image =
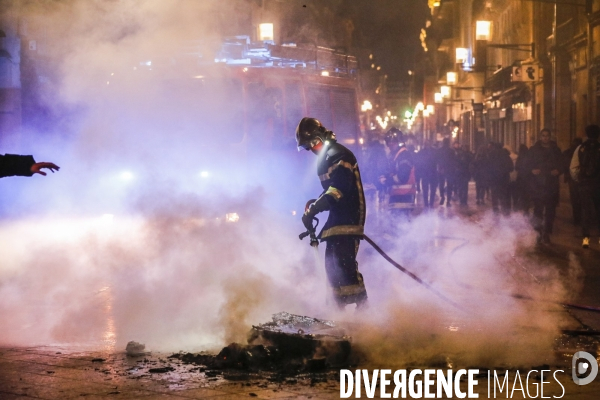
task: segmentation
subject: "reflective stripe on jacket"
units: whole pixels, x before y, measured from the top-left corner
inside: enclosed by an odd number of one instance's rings
[[[350,150],[335,141],[331,141],[319,156],[317,170],[327,201],[330,206],[329,216],[319,236],[322,240],[335,235],[350,235],[363,236],[366,213],[365,201],[360,173],[356,158]]]

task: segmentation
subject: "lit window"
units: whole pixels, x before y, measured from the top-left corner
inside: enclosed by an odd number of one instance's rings
[[[259,25],[259,40],[262,41],[270,41],[274,40],[274,31],[273,24],[271,23],[262,23],[260,24]]]
[[[491,21],[476,21],[476,40],[487,40],[485,41],[491,40]]]
[[[446,83],[449,85],[455,85],[457,81],[457,73],[455,72],[447,72],[447,76]]]
[[[456,48],[456,63],[462,64],[468,61],[469,51],[467,48]]]

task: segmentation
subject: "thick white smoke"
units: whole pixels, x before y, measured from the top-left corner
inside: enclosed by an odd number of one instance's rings
[[[563,284],[578,282],[575,262],[567,278],[559,277],[555,266],[536,263],[519,264],[511,257],[534,243],[530,226],[520,216],[494,223],[489,217],[479,224],[461,219],[443,219],[428,214],[417,218],[387,244],[390,255],[461,306],[459,311],[400,273],[362,242],[358,260],[372,302],[368,313],[354,317],[327,309],[324,272],[317,269],[309,245],[296,237],[303,229],[298,213],[308,198],[289,196],[300,189],[314,198],[320,192],[315,171],[290,167],[313,156],[307,153],[280,156],[261,152],[262,164],[252,165],[235,144],[235,128],[228,123],[241,111],[239,102],[224,109],[210,108],[222,103],[223,91],[180,83],[180,77],[195,73],[195,67],[177,60],[187,45],[209,54],[224,35],[236,30],[236,15],[243,15],[246,2],[149,0],[145,1],[15,1],[8,14],[27,23],[28,35],[46,38],[49,83],[40,95],[57,113],[67,111],[61,132],[26,132],[22,150],[62,166],[60,173],[41,179],[3,178],[2,190],[14,190],[15,213],[0,222],[0,344],[89,343],[119,350],[130,340],[145,342],[150,349],[199,350],[244,340],[249,325],[268,321],[272,313],[282,311],[357,321],[356,342],[370,362],[407,364],[432,361],[489,364],[533,362],[547,357],[560,324],[554,302],[564,299]],[[207,124],[200,117],[209,111],[222,125]],[[151,80],[152,73],[173,72],[173,79]],[[210,103],[198,100],[197,91],[210,89]],[[225,213],[239,213],[239,222],[226,222]],[[511,295],[525,295],[542,301],[517,300]],[[369,226],[366,232],[378,240],[377,227]]]
[[[390,255],[431,285],[459,307],[454,306],[417,283],[388,264],[372,251],[363,253],[362,263],[368,283],[377,287],[371,294],[386,312],[370,314],[369,318],[376,328],[366,325],[356,337],[367,344],[365,357],[376,365],[421,365],[425,364],[474,366],[525,365],[553,361],[555,339],[566,322],[560,304],[576,293],[576,288],[581,282],[581,269],[576,259],[571,257],[567,270],[560,273],[557,266],[534,255],[535,235],[527,218],[520,214],[514,214],[509,218],[497,217],[489,213],[479,220],[462,217],[447,218],[436,213],[421,214],[410,224],[405,224],[391,246]]]

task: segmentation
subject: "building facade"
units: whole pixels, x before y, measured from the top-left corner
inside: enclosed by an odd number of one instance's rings
[[[510,0],[443,0],[439,2],[431,2],[432,20],[429,34],[431,51],[424,95],[427,104],[437,101],[435,119],[436,133],[430,138],[435,139],[449,135],[474,149],[490,141],[501,142],[516,151],[521,144],[530,146],[535,143],[542,128],[551,128],[553,137],[561,148],[566,148],[575,137],[582,137],[586,125],[597,122],[600,115],[600,0],[580,0],[564,4],[542,1]]]

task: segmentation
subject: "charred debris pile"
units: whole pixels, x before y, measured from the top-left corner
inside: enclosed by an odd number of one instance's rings
[[[250,371],[271,371],[292,374],[324,371],[330,368],[338,368],[348,365],[351,347],[351,339],[343,328],[333,321],[324,320],[282,312],[272,316],[272,321],[259,325],[253,326],[248,335],[248,344],[233,343],[223,348],[216,356],[204,353],[178,353],[170,355],[169,359],[178,359],[184,363],[197,365],[206,370],[215,370],[236,369]]]

